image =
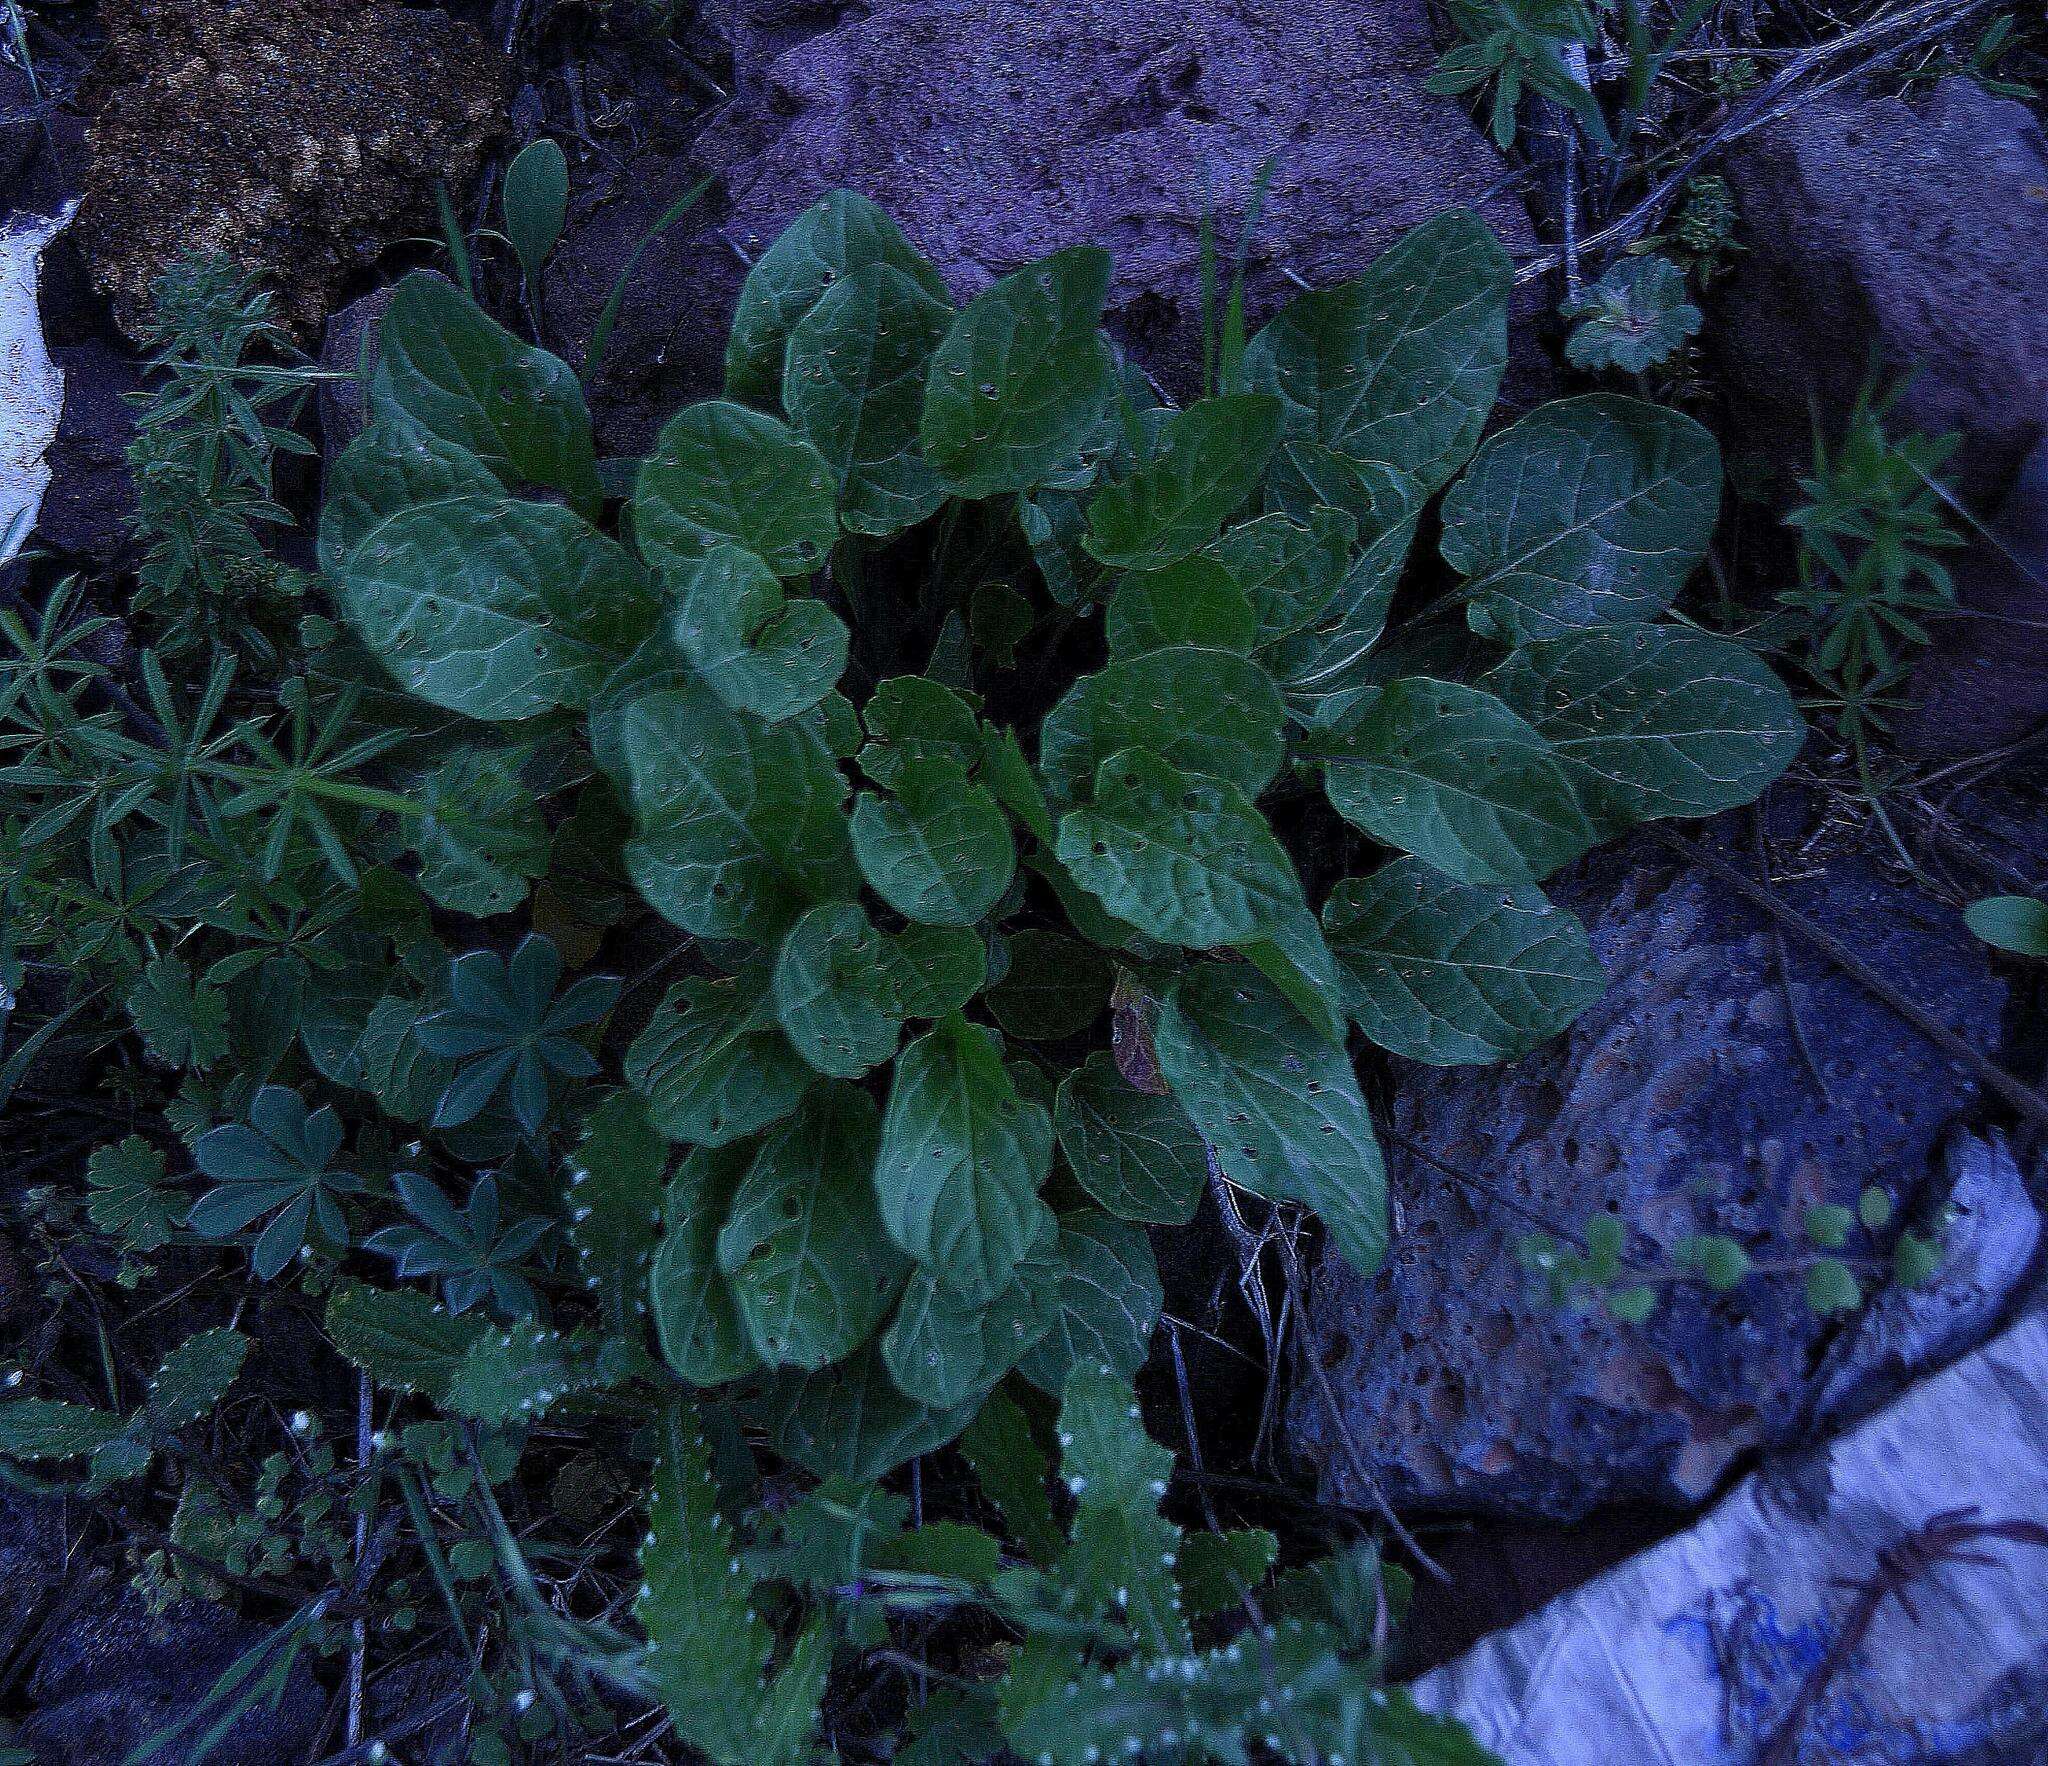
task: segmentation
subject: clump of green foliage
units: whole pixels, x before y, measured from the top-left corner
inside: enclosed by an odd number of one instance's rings
[[[273,560],[265,550],[263,533],[290,520],[273,498],[276,455],[308,453],[311,445],[292,426],[310,383],[281,359],[288,343],[271,316],[271,298],[226,261],[201,257],[174,264],[156,284],[157,316],[148,336],[150,389],[130,397],[139,410],[127,458],[137,497],[133,525],[146,544],[132,608],[147,619],[162,656],[174,659],[232,642],[259,666],[276,663],[280,629],[294,616],[302,586],[297,573]]]
[[[1941,554],[1964,543],[1949,517],[1952,499],[1940,477],[1960,438],[1896,432],[1887,417],[1897,392],[1882,397],[1866,382],[1833,449],[1816,433],[1814,472],[1798,482],[1803,499],[1784,518],[1797,537],[1798,585],[1780,596],[1803,620],[1797,642],[1802,663],[1819,687],[1840,733],[1866,769],[1869,738],[1884,729],[1914,662],[1931,639],[1925,620],[1954,608],[1954,584]]]
[[[1447,10],[1461,40],[1440,57],[1436,69],[1424,82],[1429,90],[1456,96],[1477,91],[1487,95],[1488,131],[1501,149],[1511,148],[1517,136],[1519,107],[1526,95],[1544,96],[1570,113],[1593,142],[1610,149],[1614,143],[1603,111],[1581,73],[1574,72],[1569,58],[1576,52],[1582,70],[1586,47],[1599,39],[1598,8],[1587,0],[1447,0]]]
[[[436,277],[405,279],[383,320],[365,428],[330,469],[318,553],[340,620],[308,619],[255,688],[233,639],[118,676],[68,589],[34,621],[0,612],[0,963],[68,996],[23,1047],[86,1024],[154,1118],[93,1157],[88,1220],[130,1263],[246,1251],[253,1304],[317,1300],[326,1338],[368,1381],[352,1466],[301,1450],[291,1475],[348,1501],[357,1567],[403,1524],[404,1576],[321,1586],[223,1700],[310,1648],[359,1657],[437,1608],[468,1660],[478,1762],[603,1726],[617,1688],[660,1699],[679,1734],[720,1762],[811,1759],[834,1662],[889,1660],[902,1623],[970,1613],[1003,1647],[963,1658],[944,1695],[888,1715],[908,1759],[1197,1759],[1483,1759],[1381,1682],[1398,1577],[1356,1553],[1276,1576],[1270,1535],[1188,1534],[1159,1511],[1174,1469],[1140,1427],[1132,1385],[1163,1303],[1146,1226],[1189,1221],[1208,1187],[1314,1213],[1337,1252],[1369,1270],[1389,1239],[1383,1166],[1349,1038],[1432,1063],[1500,1061],[1566,1025],[1603,984],[1584,930],[1541,880],[1629,826],[1747,803],[1792,761],[1804,732],[1788,693],[1745,648],[1662,617],[1703,555],[1721,494],[1714,441],[1677,412],[1606,394],[1549,404],[1482,440],[1505,366],[1509,260],[1470,213],[1427,222],[1354,283],[1302,296],[1249,341],[1231,327],[1203,398],[1163,405],[1100,331],[1108,258],[1070,249],[1004,277],[962,308],[884,214],[843,192],[804,214],[753,267],[732,326],[725,395],[678,412],[644,462],[600,460],[578,376]],[[0,1447],[139,1478],[174,1415],[0,1406]],[[952,1443],[1003,1524],[912,1515],[887,1478]],[[237,1560],[332,1576],[330,1507],[283,1535],[222,1534]],[[652,1509],[637,1553],[602,1541],[609,1463]],[[204,1458],[189,1538],[235,1500]],[[47,1242],[82,1229],[51,1201]]]
[[[1704,315],[1688,299],[1683,273],[1670,260],[1651,255],[1636,255],[1619,258],[1599,279],[1560,305],[1561,316],[1578,321],[1566,341],[1566,355],[1574,365],[1595,370],[1612,368],[1636,376],[1672,358],[1701,327]]]

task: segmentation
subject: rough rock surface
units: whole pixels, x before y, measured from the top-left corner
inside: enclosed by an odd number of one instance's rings
[[[1888,374],[1916,370],[1897,415],[1932,434],[1959,429],[1965,441],[1954,463],[1965,496],[1993,504],[2048,424],[2048,305],[2039,298],[2040,265],[2048,259],[2048,143],[2038,118],[2023,103],[1993,97],[1968,78],[1954,77],[1920,101],[1844,93],[1806,104],[1736,148],[1724,168],[1740,205],[1742,245],[1713,325],[1737,436],[1788,478],[1811,462],[1811,400],[1830,418],[1845,414],[1876,353]]]
[[[43,255],[39,300],[48,346],[65,383],[57,434],[45,457],[52,473],[34,532],[36,546],[70,561],[110,568],[131,553],[133,542],[129,524],[135,505],[135,489],[125,453],[134,436],[134,411],[125,398],[141,386],[141,372],[108,323],[105,304],[94,295],[71,230],[66,230]]]
[[[2048,1552],[2018,1540],[1977,1537],[1867,1612],[1856,1598],[1891,1553],[1948,1511],[1993,1525],[2048,1513],[2048,1314],[2032,1312],[1957,1364],[1919,1383],[1866,1423],[1812,1450],[1765,1465],[1696,1525],[1555,1602],[1412,1686],[1421,1705],[1458,1714],[1504,1766],[1612,1766],[1615,1761],[1708,1766],[2039,1766],[2048,1743],[2048,1655],[2039,1621],[2048,1597]]]
[[[2011,492],[1968,549],[1949,562],[1965,617],[1934,621],[1935,642],[1913,674],[1906,691],[1913,708],[1894,722],[1896,733],[1909,748],[1927,755],[1965,755],[1985,752],[2024,737],[2048,719],[2048,652],[2041,635],[2048,622],[2048,435],[2043,438],[2021,466]]]
[[[7,1590],[7,1600],[0,1607],[0,1657],[10,1659],[43,1616],[45,1604],[62,1584],[65,1552],[61,1502],[0,1487],[0,1586]]]
[[[40,131],[37,119],[38,106],[35,94],[26,75],[12,64],[0,64],[0,190],[12,198],[15,182],[38,148]]]
[[[1822,1201],[1853,1206],[1865,1184],[1878,1184],[1903,1205],[1927,1184],[1938,1147],[1973,1086],[1914,1031],[1811,952],[1787,939],[1791,993],[1825,1096],[1795,1039],[1768,924],[1713,879],[1641,839],[1587,862],[1555,889],[1582,916],[1611,979],[1608,993],[1567,1033],[1520,1062],[1500,1069],[1399,1068],[1388,1151],[1398,1230],[1389,1264],[1371,1281],[1326,1257],[1313,1294],[1313,1327],[1363,1460],[1396,1503],[1565,1518],[1630,1497],[1686,1506],[1705,1497],[1736,1455],[1793,1427],[1829,1326],[1808,1311],[1797,1275],[1755,1275],[1724,1297],[1683,1282],[1640,1327],[1589,1309],[1552,1310],[1533,1289],[1516,1256],[1531,1222],[1518,1208],[1572,1227],[1605,1208],[1626,1222],[1630,1256],[1656,1267],[1688,1232],[1729,1232],[1760,1262],[1802,1252],[1802,1210]],[[1955,915],[1852,860],[1779,888],[1941,1019],[1986,1044],[1996,1039],[2005,990]],[[1289,1431],[1333,1498],[1362,1501],[1314,1381],[1296,1381]],[[1488,1186],[1481,1194],[1403,1148],[1418,1147]]]
[[[266,1627],[238,1618],[225,1608],[192,1601],[153,1616],[131,1590],[111,1606],[91,1592],[78,1604],[77,1617],[55,1629],[42,1648],[27,1691],[32,1714],[22,1729],[38,1760],[75,1766],[184,1766],[191,1756],[188,1738],[138,1759],[137,1747],[190,1713],[195,1699],[266,1634]],[[296,1766],[307,1758],[325,1713],[325,1696],[304,1664],[294,1667],[276,1701],[259,1699],[226,1730],[212,1758],[240,1766]]]
[[[138,337],[152,314],[150,284],[176,257],[193,252],[222,252],[277,284],[280,314],[303,334],[318,326],[351,272],[366,267],[393,238],[432,230],[434,180],[461,191],[502,112],[501,68],[474,30],[443,15],[376,0],[108,0],[101,15],[110,35],[99,75],[107,94],[91,131],[92,168],[79,227],[96,278],[126,333]]]
[[[356,377],[321,382],[317,402],[324,457],[329,465],[366,425],[369,378],[377,363],[381,322],[396,292],[395,284],[376,289],[332,315],[324,330],[319,355],[319,368],[331,374]]]
[[[1506,189],[1507,167],[1453,101],[1422,90],[1434,58],[1422,0],[1201,0],[1166,8],[1147,0],[1091,0],[1055,8],[1024,0],[884,0],[788,42],[789,7],[741,0],[724,23],[741,89],[706,129],[695,158],[720,175],[726,207],[718,226],[648,255],[644,282],[674,294],[631,300],[614,355],[661,371],[622,391],[648,404],[644,426],[715,382],[723,335],[705,316],[727,314],[745,265],[801,210],[834,186],[854,187],[883,205],[963,299],[1030,258],[1082,241],[1106,245],[1117,259],[1110,320],[1127,345],[1180,391],[1190,386],[1201,355],[1200,243],[1202,215],[1213,208],[1221,251],[1231,253],[1267,156],[1275,163],[1248,262],[1250,311],[1255,324],[1293,292],[1288,273],[1318,287],[1358,273],[1402,232],[1448,205],[1477,205],[1512,251],[1532,248],[1529,218]],[[572,234],[557,265],[553,315],[567,333],[584,336],[626,251],[688,179],[655,163],[627,182],[620,199]]]

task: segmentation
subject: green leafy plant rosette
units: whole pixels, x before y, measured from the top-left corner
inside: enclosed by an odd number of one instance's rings
[[[1485,1758],[1381,1682],[1399,1574],[1356,1552],[1276,1575],[1270,1534],[1187,1534],[1160,1512],[1172,1457],[1146,1439],[1131,1389],[1164,1303],[1147,1227],[1188,1222],[1207,1188],[1312,1212],[1337,1253],[1370,1270],[1389,1243],[1384,1170],[1351,1039],[1431,1064],[1512,1059],[1571,1021],[1604,980],[1583,926],[1541,887],[1555,870],[1638,823],[1748,803],[1792,761],[1804,731],[1786,691],[1749,651],[1669,616],[1714,527],[1721,466],[1707,432],[1674,411],[1607,394],[1548,404],[1488,433],[1507,355],[1508,259],[1473,215],[1418,227],[1355,283],[1303,295],[1247,341],[1234,295],[1206,396],[1174,409],[1101,332],[1108,258],[1069,249],[1000,279],[964,307],[882,213],[842,192],[803,215],[755,264],[733,320],[725,395],[677,412],[645,461],[600,460],[578,376],[431,275],[401,282],[382,324],[365,428],[329,471],[318,556],[342,616],[265,650],[254,693],[224,644],[196,674],[145,654],[128,697],[65,588],[34,622],[0,608],[0,981],[31,960],[78,977],[78,997],[8,1055],[0,1096],[77,1013],[121,1014],[168,1105],[161,1125],[95,1155],[86,1217],[136,1261],[209,1241],[246,1250],[264,1296],[320,1295],[327,1338],[408,1421],[366,1449],[363,1492],[396,1491],[423,1579],[456,1632],[502,1640],[478,1676],[481,1759],[597,1719],[597,1683],[661,1699],[681,1736],[719,1761],[806,1760],[834,1651],[887,1643],[886,1619],[972,1605],[1022,1642],[918,1711],[899,1758],[1173,1758]],[[558,1440],[601,1418],[654,1493],[633,1633],[544,1598],[527,1555],[556,1550],[500,1510],[538,1421]],[[188,1403],[90,1406],[23,1397],[0,1409],[0,1453],[136,1477],[193,1421]],[[973,1467],[1005,1540],[956,1519],[909,1526],[885,1474],[952,1443]],[[524,160],[508,234],[531,290],[560,220],[555,157]],[[764,1503],[748,1454],[762,1441],[817,1482]],[[174,1385],[219,1396],[241,1363],[217,1337]],[[353,1649],[316,1601],[289,1636]]]
[[[1507,258],[1476,217],[1453,212],[1416,229],[1357,282],[1300,297],[1226,363],[1222,389],[1180,410],[1157,403],[1099,329],[1110,263],[1085,247],[1022,268],[955,312],[937,275],[881,212],[842,192],[800,217],[749,275],[727,356],[731,395],[679,411],[613,505],[575,375],[433,278],[403,282],[386,319],[367,428],[336,464],[320,547],[350,626],[404,688],[477,728],[584,742],[628,819],[620,864],[640,899],[692,939],[705,973],[675,983],[625,1057],[636,1103],[602,1113],[582,1157],[593,1170],[655,1129],[666,1225],[649,1259],[651,1319],[671,1365],[693,1383],[753,1380],[793,1456],[866,1474],[952,1436],[1014,1366],[1059,1391],[1083,1340],[1135,1368],[1158,1303],[1140,1223],[1188,1218],[1208,1177],[1313,1210],[1340,1251],[1369,1268],[1388,1239],[1382,1161],[1346,1043],[1353,1026],[1406,1057],[1454,1063],[1511,1057],[1564,1025],[1600,988],[1584,930],[1539,889],[1547,874],[1636,823],[1747,803],[1792,760],[1803,730],[1784,688],[1742,647],[1662,617],[1702,555],[1721,491],[1713,439],[1678,413],[1604,394],[1546,405],[1484,439],[1506,357]],[[589,1057],[550,1032],[545,989],[518,987],[457,973],[457,1007],[421,1027],[428,1051],[465,1060],[439,1114],[451,1124],[502,1084],[527,1130],[548,1110],[547,1066],[580,1076]],[[976,578],[1006,565],[1037,654],[1003,669],[973,643]],[[1449,585],[1388,630],[1423,511],[1438,501]],[[898,1421],[875,1440],[818,1440],[793,1420],[864,1387]],[[902,590],[890,547],[927,543],[923,585]],[[1106,1288],[1076,1273],[1109,1243],[1120,1275]],[[999,1004],[1061,996],[1047,1021]]]

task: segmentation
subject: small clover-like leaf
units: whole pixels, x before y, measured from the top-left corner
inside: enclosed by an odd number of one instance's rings
[[[150,1053],[170,1067],[205,1070],[228,1053],[228,994],[202,978],[196,980],[180,958],[166,954],[151,961],[127,998],[127,1008]]]
[[[87,1161],[86,1175],[90,1191],[86,1213],[95,1227],[118,1238],[126,1248],[144,1254],[168,1243],[181,1198],[164,1184],[167,1166],[164,1154],[139,1135],[130,1135],[120,1142],[96,1149]]]

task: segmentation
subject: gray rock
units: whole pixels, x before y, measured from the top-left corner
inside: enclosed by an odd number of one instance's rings
[[[1933,620],[1934,644],[1911,676],[1906,692],[1912,708],[1893,722],[1900,741],[1917,753],[1936,756],[1978,754],[2024,737],[2048,719],[2048,649],[2040,640],[2048,621],[2048,437],[2024,461],[2009,496],[1967,550],[1955,555],[1950,565],[1964,617]]]
[[[80,1599],[74,1617],[48,1636],[27,1689],[32,1712],[22,1733],[43,1766],[181,1766],[191,1758],[190,1733],[143,1756],[139,1747],[191,1714],[221,1674],[267,1637],[269,1628],[237,1617],[225,1608],[197,1602],[182,1603],[154,1616],[135,1592],[109,1585]],[[303,1662],[294,1666],[275,1697],[259,1698],[225,1730],[211,1758],[241,1766],[294,1766],[306,1759],[325,1714],[325,1696]]]
[[[16,1650],[42,1616],[47,1602],[63,1584],[65,1545],[61,1502],[0,1486],[0,1586],[8,1592],[4,1605],[0,1605],[0,1660],[11,1660]]]
[[[1552,1310],[1533,1289],[1516,1256],[1533,1216],[1573,1228],[1603,1209],[1627,1223],[1630,1255],[1654,1266],[1689,1232],[1731,1233],[1759,1263],[1803,1252],[1802,1211],[1822,1201],[1853,1206],[1864,1185],[1878,1184],[1904,1209],[1927,1182],[1937,1148],[1974,1089],[1930,1044],[1814,953],[1787,939],[1792,996],[1826,1096],[1797,1045],[1768,924],[1722,886],[1640,838],[1560,878],[1554,893],[1582,915],[1611,978],[1609,992],[1565,1035],[1518,1063],[1500,1069],[1399,1068],[1388,1140],[1397,1230],[1389,1264],[1369,1281],[1326,1256],[1312,1294],[1312,1326],[1363,1461],[1397,1504],[1570,1518],[1615,1499],[1697,1504],[1743,1451],[1782,1438],[1799,1418],[1816,1355],[1833,1328],[1808,1311],[1798,1275],[1755,1275],[1724,1296],[1681,1282],[1640,1327],[1589,1309]],[[2006,990],[1956,916],[1854,860],[1780,888],[1940,1019],[1981,1044],[1995,1040]],[[1290,1433],[1334,1500],[1362,1500],[1315,1381],[1296,1381]],[[1473,1176],[1487,1194],[1452,1179],[1422,1153]]]
[[[377,362],[379,326],[395,292],[394,285],[379,288],[349,304],[326,320],[318,360],[321,370],[356,378],[321,381],[317,396],[323,455],[328,465],[367,424],[368,379]]]
[[[42,256],[39,301],[50,352],[64,378],[64,396],[56,438],[44,456],[51,472],[34,533],[37,546],[72,562],[113,570],[132,555],[135,490],[125,453],[134,435],[134,412],[126,397],[142,385],[141,369],[108,326],[103,302],[92,292],[86,272],[68,235],[60,235]]]
[[[709,125],[693,157],[721,177],[726,207],[713,236],[681,236],[647,257],[614,352],[632,374],[659,363],[655,384],[616,388],[646,402],[649,422],[715,383],[723,335],[705,317],[728,314],[745,259],[758,254],[796,214],[834,186],[857,188],[889,211],[962,299],[1031,258],[1082,241],[1114,252],[1111,326],[1145,363],[1185,391],[1202,356],[1199,263],[1202,214],[1212,205],[1222,252],[1232,251],[1264,160],[1276,165],[1252,243],[1248,290],[1254,324],[1295,291],[1284,271],[1320,287],[1356,274],[1405,230],[1449,205],[1477,206],[1511,250],[1529,251],[1534,239],[1503,162],[1455,102],[1422,89],[1434,55],[1422,0],[1194,0],[1177,7],[1121,0],[1049,8],[1032,0],[882,0],[821,29],[813,9],[754,1],[727,8],[739,92]],[[570,336],[586,332],[625,253],[688,177],[658,163],[637,168],[618,198],[570,238],[557,262],[550,313]]]
[[[1736,148],[1725,167],[1740,209],[1740,254],[1713,326],[1738,437],[1788,477],[1811,464],[1811,402],[1830,420],[1845,414],[1876,353],[1890,374],[1915,370],[1897,414],[1930,434],[1959,430],[1965,440],[1954,464],[1964,494],[1988,507],[2048,425],[2048,306],[2039,299],[2039,266],[2048,259],[2048,139],[2028,106],[1990,95],[1968,78],[1953,77],[1920,102],[1846,92],[1805,104]]]

